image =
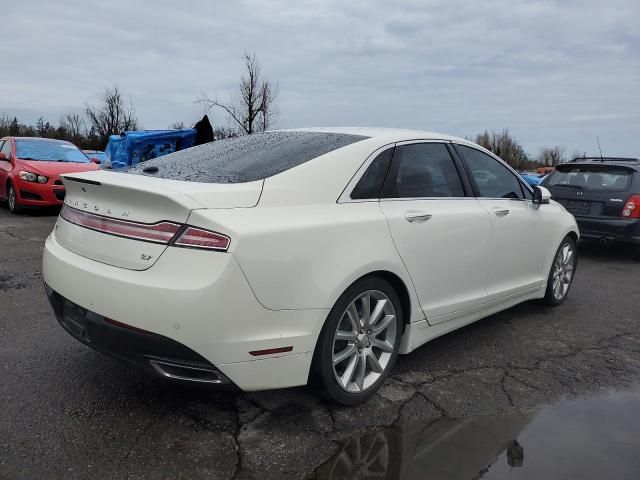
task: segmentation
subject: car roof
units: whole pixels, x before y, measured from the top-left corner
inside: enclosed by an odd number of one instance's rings
[[[634,168],[636,170],[640,170],[640,160],[633,158],[624,158],[604,157],[604,161],[598,157],[590,157],[583,159],[584,158],[575,159],[571,161],[560,164],[557,166],[581,166],[604,165],[628,167]]]
[[[470,141],[449,135],[435,132],[411,129],[388,128],[380,127],[313,127],[311,128],[297,128],[277,130],[275,131],[290,131],[309,132],[332,133],[340,134],[355,135],[378,139],[387,139],[395,141],[402,141],[418,139],[455,141],[460,143],[473,144]]]

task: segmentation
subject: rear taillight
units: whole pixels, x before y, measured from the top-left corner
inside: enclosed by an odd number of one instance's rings
[[[218,233],[193,227],[187,227],[178,237],[173,244],[176,246],[197,248],[217,250],[221,250],[225,251],[229,248],[230,241],[229,237]]]
[[[640,194],[636,194],[628,198],[620,215],[624,218],[640,218]]]
[[[156,243],[191,248],[197,248],[224,251],[228,249],[230,242],[229,237],[218,233],[181,224],[165,221],[149,224],[111,218],[74,209],[65,204],[61,211],[60,216],[67,221],[76,225],[96,231],[117,236]]]

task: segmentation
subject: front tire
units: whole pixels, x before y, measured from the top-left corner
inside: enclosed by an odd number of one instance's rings
[[[549,273],[545,295],[542,302],[550,306],[558,306],[564,302],[568,294],[573,281],[574,276],[577,265],[577,253],[575,240],[570,236],[566,236],[561,243],[556,253]]]
[[[7,200],[9,211],[14,214],[18,214],[21,213],[22,209],[18,203],[14,187],[10,182],[7,187]]]
[[[397,293],[389,283],[379,277],[365,277],[352,285],[342,294],[332,309],[320,335],[314,356],[313,368],[314,382],[330,400],[345,405],[357,405],[369,399],[385,380],[395,363],[402,335],[403,315],[401,304]]]

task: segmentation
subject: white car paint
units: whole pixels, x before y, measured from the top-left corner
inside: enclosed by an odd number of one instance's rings
[[[465,140],[431,132],[385,129],[306,129],[316,131],[365,135],[369,137],[263,180],[236,184],[195,183],[105,171],[68,175],[64,181],[67,191],[66,206],[107,217],[147,223],[169,220],[219,232],[232,239],[228,252],[196,250],[149,243],[96,232],[59,218],[45,245],[42,274],[47,285],[65,298],[99,315],[173,339],[200,354],[243,390],[257,390],[306,384],[318,336],[332,306],[349,285],[371,272],[388,272],[405,285],[410,307],[399,353],[407,353],[436,337],[521,302],[544,296],[547,276],[558,245],[568,233],[579,234],[574,218],[556,203],[538,206],[527,200],[464,198],[434,198],[356,201],[349,200],[350,191],[377,152],[400,142],[425,141],[454,142],[487,151]],[[248,352],[291,345],[292,351],[257,358]],[[406,221],[411,214],[431,214],[429,221]],[[505,218],[495,213],[506,208],[511,211]]]

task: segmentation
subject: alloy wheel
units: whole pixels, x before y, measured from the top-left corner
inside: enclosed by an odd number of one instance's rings
[[[377,478],[382,479],[387,478],[392,460],[389,441],[383,432],[376,432],[372,435],[366,435],[362,437],[353,439],[346,444],[342,451],[338,454],[327,478],[332,480],[337,479],[370,479]]]
[[[392,302],[386,294],[378,290],[370,290],[361,294],[348,305],[341,317],[334,335],[332,360],[334,374],[338,384],[343,390],[352,393],[359,393],[365,391],[379,379],[390,363],[398,335],[395,309]]]
[[[552,280],[552,289],[555,300],[561,300],[566,296],[572,281],[575,265],[575,256],[574,247],[569,243],[565,243],[559,250],[554,261]]]

